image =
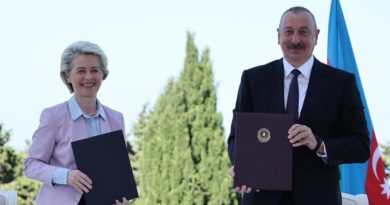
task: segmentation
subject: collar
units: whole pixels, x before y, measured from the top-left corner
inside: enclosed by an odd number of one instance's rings
[[[310,77],[311,72],[313,67],[314,61],[314,59],[313,54],[304,64],[297,68],[305,78],[309,79]],[[284,76],[284,78],[287,78],[290,74],[293,69],[296,69],[284,58],[283,58]]]
[[[81,116],[83,116],[87,118],[92,118],[84,114],[79,105],[74,95],[68,100],[68,104],[69,108],[72,118],[72,120],[75,120]],[[98,99],[97,101],[98,111],[96,115],[93,117],[98,117],[98,116],[102,117],[103,120],[106,120],[106,116],[102,105],[99,101]]]

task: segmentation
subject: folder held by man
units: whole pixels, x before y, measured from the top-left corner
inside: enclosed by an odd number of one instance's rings
[[[236,134],[234,168],[235,173],[234,180],[234,187],[240,187],[243,185],[256,189],[265,190],[283,190],[287,191],[292,189],[292,146],[288,140],[288,130],[293,124],[293,116],[288,114],[253,113],[244,113],[240,112],[236,114]]]

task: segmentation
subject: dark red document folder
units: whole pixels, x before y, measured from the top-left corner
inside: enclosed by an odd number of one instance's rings
[[[288,191],[292,189],[292,146],[288,140],[288,130],[293,124],[293,116],[288,114],[251,113],[236,113],[236,128],[234,169],[235,173],[234,182],[234,187],[245,185],[256,189],[267,190],[283,190]]]

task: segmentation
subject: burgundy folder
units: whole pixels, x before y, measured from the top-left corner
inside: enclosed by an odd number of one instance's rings
[[[288,191],[292,189],[292,146],[288,140],[288,130],[293,124],[293,116],[289,114],[252,113],[236,113],[236,127],[235,150],[234,169],[235,173],[234,182],[234,187],[245,185],[255,189],[268,190],[281,190]]]

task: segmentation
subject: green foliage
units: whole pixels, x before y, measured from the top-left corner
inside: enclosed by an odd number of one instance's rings
[[[10,131],[5,131],[3,130],[3,126],[4,125],[0,124],[0,184],[12,182],[17,176],[20,176],[23,172],[23,168],[21,162],[22,158],[18,155],[14,149],[6,145],[6,144],[9,140],[11,135]]]
[[[15,150],[10,147],[6,146],[2,146],[4,147],[0,147],[0,184],[4,183],[8,183],[12,181],[18,176],[20,176],[23,172],[23,168],[21,162],[22,160]]]
[[[30,179],[24,176],[19,176],[12,182],[8,184],[2,185],[1,188],[7,190],[16,190],[18,194],[17,204],[22,205],[35,205],[34,199],[36,197],[40,187],[41,183],[35,180]]]
[[[159,98],[151,111],[143,110],[138,121],[133,130],[133,134],[136,138],[136,156],[133,163],[139,172],[140,190],[140,198],[136,200],[134,204],[164,204],[168,205],[175,204],[189,205],[194,204],[213,204],[217,205],[230,204],[237,204],[236,196],[231,190],[231,179],[228,175],[229,166],[222,125],[222,116],[216,109],[217,98],[214,83],[211,63],[209,57],[209,52],[207,48],[203,53],[201,59],[195,46],[193,36],[188,34],[184,67],[178,81],[170,79],[163,93]]]
[[[9,141],[10,137],[10,131],[4,131],[3,124],[0,124],[0,147],[6,146],[4,145]]]
[[[10,131],[3,131],[3,126],[4,125],[0,124],[0,188],[6,190],[16,190],[18,194],[18,198],[17,200],[19,205],[31,205],[35,204],[34,201],[40,186],[40,182],[26,178],[23,172],[23,164],[22,160],[26,157],[28,151],[17,152],[12,148],[6,145],[9,140],[11,136]],[[29,146],[29,143],[26,144]]]
[[[390,146],[388,145],[384,145],[380,144],[382,159],[385,166],[386,167],[390,167]]]
[[[128,150],[130,146],[131,148],[131,152],[129,149],[129,156],[132,167],[132,168],[136,183],[140,182],[140,178],[139,167],[140,167],[139,162],[140,162],[139,158],[139,154],[136,154],[142,145],[140,140],[139,140],[134,143],[130,143],[135,141],[133,140],[135,139],[130,139],[130,142],[128,142]],[[142,111],[138,117],[138,122],[132,128],[130,135],[136,138],[140,138],[144,136],[145,129],[147,124],[149,112],[147,103],[143,107]]]

